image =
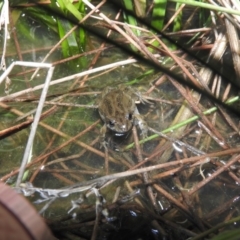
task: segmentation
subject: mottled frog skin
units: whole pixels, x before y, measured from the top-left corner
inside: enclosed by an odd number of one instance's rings
[[[147,125],[140,115],[136,106],[135,101],[143,101],[143,100],[139,92],[136,91],[130,87],[122,85],[115,87],[109,87],[105,88],[100,97],[98,103],[98,110],[101,117],[104,122],[104,126],[101,130],[102,137],[105,138],[105,134],[108,129],[112,131],[116,136],[122,136],[128,133],[132,129],[133,125],[139,125],[140,128],[144,137],[147,135]]]

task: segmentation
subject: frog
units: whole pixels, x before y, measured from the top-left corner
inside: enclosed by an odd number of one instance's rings
[[[140,102],[145,103],[145,100],[140,93],[131,87],[124,85],[119,85],[115,87],[106,87],[101,94],[98,100],[98,111],[100,116],[104,123],[104,124],[100,131],[101,135],[101,142],[105,143],[104,138],[105,140],[105,135],[107,131],[111,131],[115,136],[123,136],[128,135],[134,125],[138,125],[141,130],[144,139],[147,135],[148,130],[147,125],[143,118],[140,114],[137,108],[136,103]]]

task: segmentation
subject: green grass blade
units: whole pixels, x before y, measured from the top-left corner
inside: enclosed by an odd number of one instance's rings
[[[126,22],[131,25],[134,26],[138,26],[138,24],[136,18],[133,16],[124,12],[123,14],[125,22]],[[131,0],[123,0],[123,3],[126,9],[127,10],[133,12],[134,12],[134,6]],[[136,29],[132,29],[132,30],[136,36],[140,36],[140,31]]]
[[[186,0],[169,0],[169,2],[175,2],[187,4],[193,6],[205,8],[211,10],[219,11],[219,12],[232,14],[239,15],[240,17],[240,11],[229,8],[227,8],[206,3],[198,2],[200,1]]]
[[[164,20],[166,11],[167,1],[168,0],[154,0],[154,6],[152,14],[152,18],[151,25],[155,28],[159,30],[161,30],[163,27]]]

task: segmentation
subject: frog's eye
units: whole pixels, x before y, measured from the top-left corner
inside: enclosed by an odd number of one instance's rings
[[[114,127],[115,124],[114,121],[109,120],[108,124],[109,124],[110,127]]]
[[[132,120],[132,113],[129,113],[128,118],[130,120]]]

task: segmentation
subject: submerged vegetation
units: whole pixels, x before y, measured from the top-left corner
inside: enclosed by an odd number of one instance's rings
[[[57,238],[62,239],[208,239],[238,239],[240,221],[239,210],[240,158],[239,133],[240,111],[239,98],[240,80],[239,47],[240,5],[236,0],[193,1],[189,0],[110,1],[64,0],[6,1],[0,3],[1,21],[0,112],[0,125],[1,179],[29,199],[44,217]],[[148,126],[148,136],[144,138],[136,125],[127,136],[115,137],[109,130],[106,136],[107,148],[100,145],[102,122],[97,110],[99,94],[108,86],[112,87],[120,85],[129,85],[140,97],[140,101],[135,104]]]

